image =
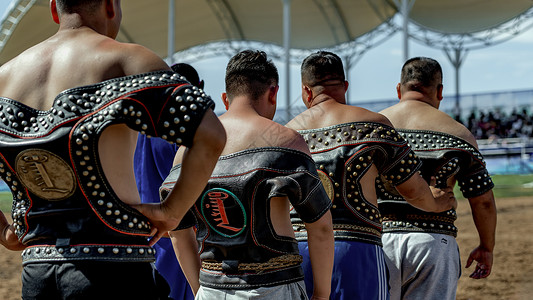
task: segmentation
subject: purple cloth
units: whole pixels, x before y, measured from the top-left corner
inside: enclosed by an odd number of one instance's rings
[[[138,188],[142,203],[159,203],[159,188],[170,171],[174,157],[178,147],[159,138],[148,138],[144,135],[139,134],[137,145],[134,158],[134,170]],[[171,297],[176,300],[192,300],[194,297],[174,253],[170,239],[162,237],[154,247],[156,250],[156,267],[158,271],[167,281],[171,289]]]

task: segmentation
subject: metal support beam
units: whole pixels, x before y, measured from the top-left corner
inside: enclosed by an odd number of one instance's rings
[[[398,7],[403,19],[402,20],[403,42],[403,47],[404,61],[405,61],[410,58],[409,57],[409,33],[408,29],[409,21],[409,14],[415,2],[415,0],[394,0],[395,3],[397,7]]]
[[[283,0],[283,40],[285,56],[285,74],[286,80],[285,84],[286,88],[286,122],[291,120],[290,85],[290,57],[291,23],[291,0]]]
[[[455,88],[456,92],[455,97],[455,106],[454,110],[455,120],[459,120],[461,116],[460,99],[460,68],[464,61],[468,51],[467,49],[459,48],[460,47],[452,49],[443,49],[446,55],[453,66],[455,70],[455,84],[456,84]]]
[[[175,0],[169,0],[168,22],[168,35],[167,56],[167,62],[170,66],[174,64],[175,42]]]

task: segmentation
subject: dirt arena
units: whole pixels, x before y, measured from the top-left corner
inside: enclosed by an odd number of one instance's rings
[[[459,282],[457,299],[468,300],[526,300],[533,299],[533,248],[533,229],[528,226],[533,224],[533,197],[497,199],[498,213],[497,242],[495,251],[494,266],[491,276],[487,279],[473,280],[468,277],[473,268],[463,270],[463,275]],[[10,252],[0,247],[0,299],[5,300],[20,299],[20,271],[20,252]],[[478,244],[478,237],[470,213],[470,209],[466,202],[461,202],[458,211],[458,223],[459,233],[458,242],[461,249],[461,256],[463,267],[469,253]]]

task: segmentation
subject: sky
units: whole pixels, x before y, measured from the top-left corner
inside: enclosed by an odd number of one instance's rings
[[[533,29],[531,28],[508,40],[485,48],[470,50],[460,70],[460,94],[533,90]],[[366,52],[352,68],[348,75],[349,85],[348,98],[349,103],[354,104],[365,102],[396,99],[396,93],[395,88],[400,78],[400,70],[404,62],[403,43],[403,34],[398,32],[384,42]],[[444,101],[455,101],[455,70],[445,54],[442,50],[429,47],[411,39],[409,43],[409,57],[424,56],[433,58],[440,62],[443,69]],[[207,59],[202,61],[188,62],[196,68],[205,82],[205,91],[218,101],[223,90],[224,68],[230,57]],[[299,64],[291,65],[290,91],[292,105],[300,104],[301,93],[299,69]],[[278,99],[279,104],[284,106],[285,91],[285,66],[283,61],[275,61],[280,75],[280,89]],[[221,102],[217,102],[217,110],[223,109]]]
[[[460,94],[466,94],[513,91],[518,90],[533,90],[533,29],[529,29],[509,40],[486,48],[469,51],[460,70]],[[355,104],[363,102],[396,99],[395,87],[399,80],[400,70],[404,60],[402,37],[402,33],[397,33],[389,39],[366,52],[352,68],[348,76],[350,85],[348,94],[350,103]],[[221,113],[224,109],[219,97],[224,90],[224,73],[229,57],[219,57],[194,61],[186,61],[195,67],[205,82],[205,90],[216,102],[217,106],[216,111]],[[433,58],[439,61],[443,69],[444,77],[444,93],[445,101],[455,96],[455,71],[445,54],[442,50],[431,48],[412,40],[409,43],[409,57],[418,56],[425,56]],[[300,104],[301,91],[299,73],[299,64],[291,64],[290,91],[291,105]],[[285,97],[286,92],[285,67],[283,61],[274,61],[280,74],[280,87],[278,99],[279,105],[284,106],[286,102]],[[10,1],[6,0],[0,0],[0,16],[4,12]]]

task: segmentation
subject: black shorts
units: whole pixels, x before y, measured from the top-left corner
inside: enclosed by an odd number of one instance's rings
[[[24,266],[22,272],[22,299],[114,299],[169,299],[170,288],[165,280],[150,263],[114,262],[85,262],[51,263],[32,263]]]

